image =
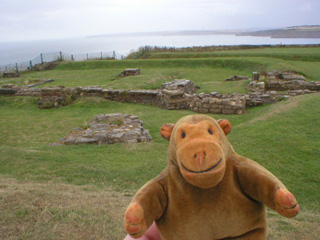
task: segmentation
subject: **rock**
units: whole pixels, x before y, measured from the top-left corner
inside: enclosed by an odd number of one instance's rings
[[[132,69],[126,69],[117,76],[122,77],[137,75],[141,74],[141,72],[139,68],[134,68]]]
[[[243,76],[239,76],[235,75],[231,77],[226,79],[225,81],[236,81],[245,80],[249,80],[249,77]]]

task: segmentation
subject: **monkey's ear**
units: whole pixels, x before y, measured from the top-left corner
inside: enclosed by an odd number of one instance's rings
[[[160,130],[160,133],[163,138],[169,141],[171,136],[172,131],[175,125],[176,124],[169,123],[164,125],[163,125]]]
[[[231,123],[227,120],[225,119],[221,119],[217,121],[219,122],[218,123],[222,129],[226,136],[230,131],[231,131],[232,127]]]

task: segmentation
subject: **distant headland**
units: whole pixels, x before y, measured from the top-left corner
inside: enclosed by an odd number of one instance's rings
[[[254,36],[261,37],[282,38],[320,38],[320,25],[305,25],[303,26],[295,26],[284,28],[278,29],[264,30],[260,31],[246,32],[238,33],[235,35],[240,36]]]
[[[173,36],[208,35],[225,35],[248,36],[260,37],[283,38],[320,38],[320,25],[304,25],[302,26],[295,26],[283,28],[275,29],[253,31],[253,30],[220,30],[197,30],[175,31],[168,31],[146,32],[128,33],[106,34],[95,35],[87,36],[88,38],[111,37],[134,37],[157,36]]]

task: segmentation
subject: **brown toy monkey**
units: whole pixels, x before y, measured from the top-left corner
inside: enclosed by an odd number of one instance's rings
[[[160,132],[165,139],[170,140],[168,155],[168,166],[155,178],[144,185],[134,197],[125,214],[125,229],[133,238],[140,238],[155,220],[162,240],[190,240],[199,239],[203,240],[224,239],[250,239],[254,240],[267,239],[266,206],[276,211],[281,215],[287,217],[295,217],[299,210],[299,206],[295,198],[275,176],[253,160],[237,155],[226,136],[231,131],[231,123],[225,119],[217,121],[210,117],[203,115],[192,115],[181,118],[176,124],[169,124],[163,125]]]

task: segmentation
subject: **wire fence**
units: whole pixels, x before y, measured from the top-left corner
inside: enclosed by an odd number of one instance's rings
[[[116,51],[106,52],[93,53],[77,54],[71,54],[60,51],[61,52],[42,53],[38,56],[28,61],[23,62],[19,62],[11,64],[1,65],[0,68],[0,72],[13,72],[26,71],[30,70],[30,71],[34,70],[35,66],[35,65],[49,62],[60,61],[74,61],[97,60],[106,60],[111,59],[120,60],[124,58],[124,56],[119,53],[114,52]]]

